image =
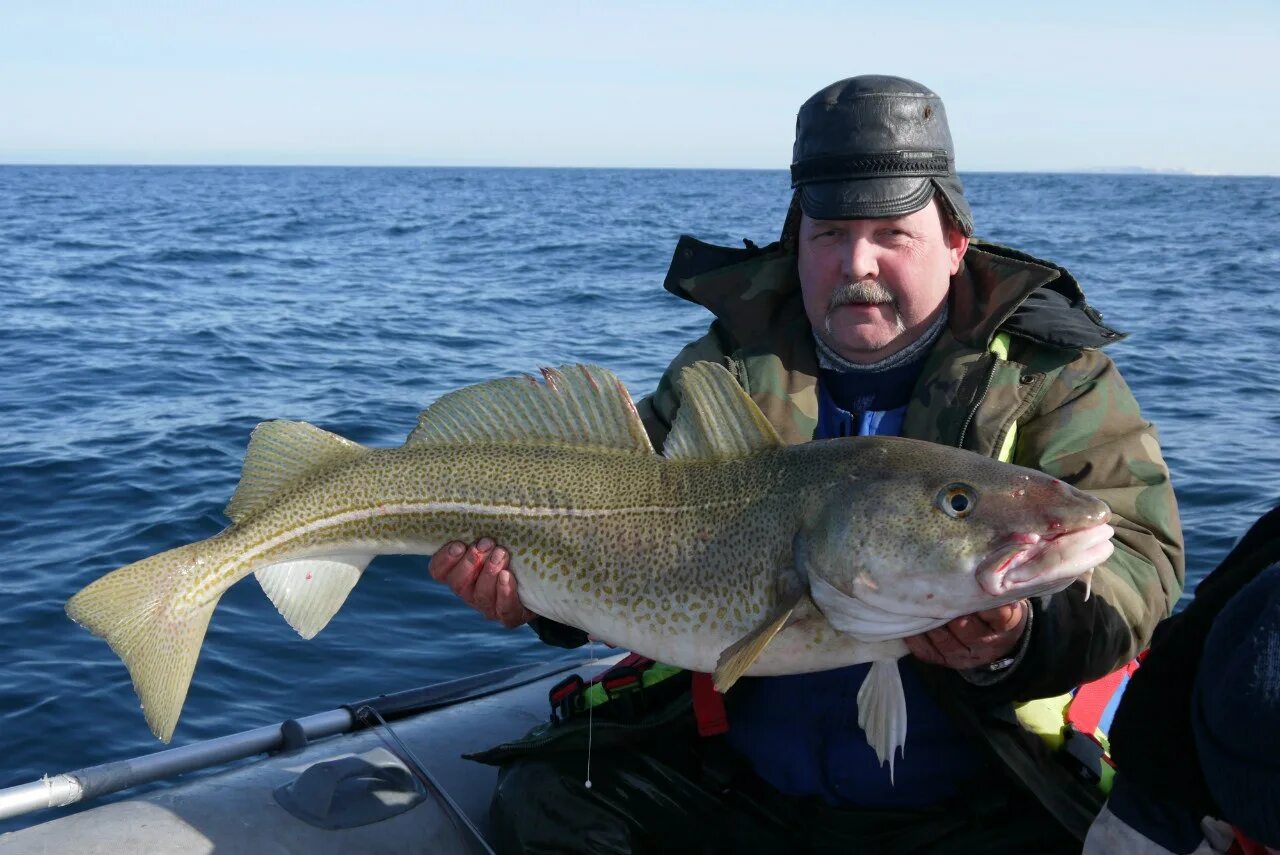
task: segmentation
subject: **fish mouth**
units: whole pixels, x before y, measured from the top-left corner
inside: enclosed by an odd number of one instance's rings
[[[993,597],[1000,598],[1033,596],[1061,590],[1106,560],[1114,550],[1111,541],[1115,531],[1105,520],[1109,518],[1108,513],[1101,522],[1067,531],[1051,531],[1047,533],[1017,533],[1005,539],[977,571],[977,581],[982,590]]]

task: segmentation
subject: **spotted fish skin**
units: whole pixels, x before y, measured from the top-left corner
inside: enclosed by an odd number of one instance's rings
[[[687,415],[674,427],[666,457],[654,454],[622,384],[601,368],[574,366],[547,373],[544,384],[503,379],[452,393],[429,408],[401,448],[369,449],[300,422],[267,422],[255,429],[239,487],[227,510],[233,525],[207,540],[165,552],[105,575],[69,600],[68,615],[105,639],[127,664],[151,729],[166,742],[174,731],[211,613],[226,588],[253,572],[286,620],[307,638],[319,631],[336,612],[374,554],[430,554],[447,540],[491,536],[509,547],[521,601],[533,611],[670,664],[719,675],[799,673],[870,661],[892,662],[905,653],[902,636],[1040,589],[1063,587],[1087,567],[994,595],[980,583],[981,573],[1018,543],[1105,524],[1105,505],[1046,476],[944,446],[893,438],[851,438],[785,447],[725,370],[705,362],[686,371]],[[964,516],[949,515],[938,501],[955,484],[966,485],[974,504]]]

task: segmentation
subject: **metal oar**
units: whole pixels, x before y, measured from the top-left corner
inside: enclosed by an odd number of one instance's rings
[[[297,725],[307,740],[343,733],[352,728],[353,718],[349,710],[342,708],[279,724],[272,725],[122,761],[107,763],[53,776],[45,776],[39,781],[0,790],[0,820],[46,808],[65,806],[186,772],[209,767],[278,749],[285,744],[286,731]]]
[[[130,759],[90,767],[43,778],[31,783],[0,789],[0,820],[48,808],[62,807],[187,772],[203,769],[259,754],[302,747],[310,741],[355,730],[363,726],[353,712],[367,707],[390,720],[478,698],[521,685],[588,663],[580,660],[563,661],[533,666],[520,665],[350,704],[341,708]]]

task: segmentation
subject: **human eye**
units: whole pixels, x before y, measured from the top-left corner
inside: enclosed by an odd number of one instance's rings
[[[823,244],[829,244],[838,240],[841,234],[839,230],[833,226],[815,226],[812,230],[809,237],[812,241]]]
[[[914,239],[914,235],[909,231],[903,228],[897,227],[888,227],[880,231],[880,236],[883,241],[896,244],[908,242]]]

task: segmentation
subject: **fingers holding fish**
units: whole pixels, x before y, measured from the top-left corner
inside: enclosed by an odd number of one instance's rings
[[[905,639],[908,649],[918,658],[930,664],[961,670],[985,666],[1008,655],[1013,651],[1025,630],[1028,607],[1025,600],[972,615],[962,616],[934,630]]]
[[[514,628],[529,622],[536,616],[533,612],[523,606],[517,594],[515,577],[507,568],[498,573],[495,605],[496,619],[508,628]]]
[[[508,567],[508,552],[490,541],[484,540],[477,543],[489,545],[483,556],[483,561],[475,577],[471,605],[489,620],[497,620],[495,604],[497,596],[497,582],[499,573],[506,572]]]
[[[1026,600],[1022,600],[1006,604],[990,609],[978,612],[973,616],[977,622],[983,623],[994,633],[1006,632],[1017,628],[1025,622],[1027,614],[1028,604]]]
[[[432,577],[443,582],[466,604],[483,612],[476,602],[476,585],[494,544],[490,538],[482,538],[469,546],[456,541],[446,545],[433,556],[429,567]]]
[[[435,581],[445,582],[459,560],[467,549],[466,545],[459,541],[451,541],[440,548],[430,557],[428,572]]]
[[[510,570],[510,553],[502,546],[495,546],[489,553],[476,579],[473,606],[488,619],[499,622],[510,628],[526,623],[533,615],[522,606],[516,593],[515,579]]]
[[[428,567],[432,578],[446,583],[461,600],[479,612],[487,619],[501,623],[509,629],[522,625],[536,616],[523,606],[518,597],[514,575],[510,571],[510,553],[490,538],[481,538],[469,547],[458,541],[448,543],[434,554]]]
[[[904,642],[913,656],[929,664],[941,667],[966,667],[949,664],[961,653],[954,650],[950,655],[938,646],[940,641],[946,648],[948,638],[951,638],[951,644],[958,647],[958,642],[943,629],[939,629],[918,635],[905,638]]]
[[[490,538],[481,538],[465,550],[463,555],[448,572],[444,580],[453,592],[468,605],[479,610],[475,597],[475,588],[489,554],[495,544]]]

